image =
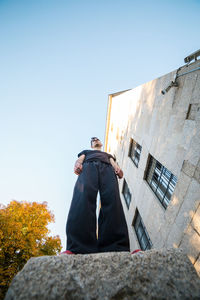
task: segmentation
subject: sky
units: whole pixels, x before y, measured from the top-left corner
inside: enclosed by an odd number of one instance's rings
[[[52,235],[59,235],[62,241],[63,250],[65,250],[66,240],[65,229],[67,217],[77,176],[73,172],[73,166],[79,152],[90,147],[90,137],[97,136],[104,142],[108,98],[108,94],[136,87],[172,71],[184,65],[184,58],[200,48],[199,38],[200,18],[200,0],[170,0],[166,1],[146,0],[103,0],[99,1],[77,0],[0,0],[0,203],[6,205],[12,200],[48,203],[48,208],[55,214],[55,222],[50,227]]]

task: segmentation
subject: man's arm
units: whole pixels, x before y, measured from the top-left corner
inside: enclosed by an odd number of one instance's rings
[[[85,158],[85,154],[83,154],[76,160],[74,168],[74,172],[76,175],[80,175],[80,174],[82,171],[82,165]]]
[[[119,178],[120,180],[123,176],[123,172],[118,165],[114,160],[113,158],[110,158],[110,162],[113,167],[115,171],[115,172]]]

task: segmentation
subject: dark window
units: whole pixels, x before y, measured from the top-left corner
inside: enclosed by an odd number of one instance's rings
[[[149,235],[144,224],[140,215],[137,209],[136,208],[135,218],[134,216],[133,224],[132,224],[136,233],[141,250],[147,250],[152,248],[152,243],[150,239]]]
[[[131,194],[129,190],[128,186],[125,179],[124,180],[122,192],[123,195],[127,206],[129,210],[129,208],[131,200]]]
[[[147,169],[145,178],[147,182],[156,195],[159,200],[164,207],[166,209],[169,203],[175,187],[177,180],[176,176],[175,176],[166,168],[159,162],[153,157],[150,154],[149,156],[147,168]]]
[[[129,156],[132,160],[133,162],[136,166],[137,168],[139,163],[142,147],[138,144],[132,139],[130,141]]]

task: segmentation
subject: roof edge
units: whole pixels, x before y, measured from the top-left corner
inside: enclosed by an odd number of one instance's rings
[[[114,97],[126,92],[131,90],[132,89],[129,89],[121,91],[114,93],[108,94],[108,96],[110,96]]]

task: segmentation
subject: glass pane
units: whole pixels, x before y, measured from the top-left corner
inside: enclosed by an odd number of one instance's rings
[[[135,153],[135,159],[136,157],[139,161],[140,155],[140,154],[136,152]]]
[[[136,216],[135,218],[134,225],[133,225],[135,229],[138,240],[139,243],[142,250],[150,249],[152,244],[150,240],[150,238],[147,231],[146,230],[145,226],[137,209],[136,210]]]
[[[136,166],[138,166],[140,158],[140,155],[142,147],[138,144],[132,139],[131,139],[129,151],[129,155],[132,159]]]
[[[134,227],[135,227],[136,231],[137,230],[140,222],[140,216],[137,212],[137,214]]]
[[[139,158],[138,160],[135,156],[134,162],[138,167]]]
[[[131,194],[129,190],[128,186],[125,180],[124,181],[123,188],[122,192],[124,196],[125,200],[126,203],[128,208],[129,208],[131,200]]]
[[[156,193],[157,193],[158,198],[162,201],[162,200],[164,196],[164,194],[160,188],[158,188]]]
[[[149,242],[148,243],[145,250],[150,250],[151,248],[151,246]]]
[[[144,250],[145,250],[148,243],[148,239],[146,235],[144,233],[140,241],[140,245],[143,251]]]
[[[163,206],[166,208],[169,204],[169,199],[166,197],[164,197],[163,202]]]
[[[141,225],[141,223],[140,223],[138,228],[137,231],[137,235],[139,240],[140,240],[142,236],[144,231]]]

